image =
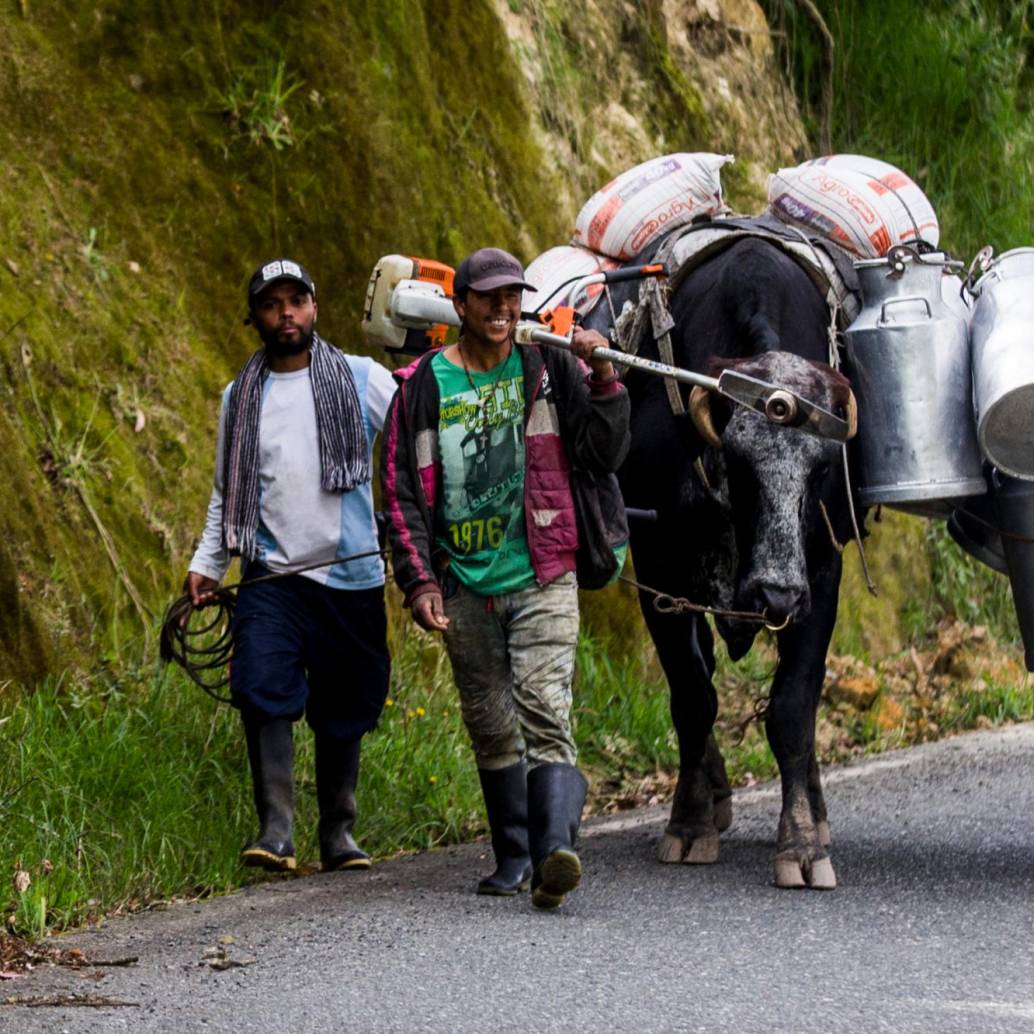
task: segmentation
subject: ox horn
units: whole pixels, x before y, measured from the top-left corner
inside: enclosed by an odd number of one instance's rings
[[[710,404],[710,391],[700,386],[694,386],[690,392],[688,409],[693,423],[698,432],[707,444],[715,448],[721,448],[721,440],[715,429],[712,418]]]
[[[851,390],[845,405],[845,419],[848,425],[847,437],[848,441],[856,436],[858,427],[858,411],[856,398]]]

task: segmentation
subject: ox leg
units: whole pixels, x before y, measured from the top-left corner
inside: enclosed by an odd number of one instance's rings
[[[695,615],[657,614],[649,600],[643,599],[643,612],[671,690],[670,706],[673,723],[679,741],[680,771],[673,799],[670,819],[658,848],[658,859],[663,862],[712,863],[718,861],[719,847],[718,832],[731,822],[731,795],[722,757],[710,733],[717,714],[717,698],[711,680],[714,667],[713,640],[707,621]]]
[[[808,772],[808,794],[813,816],[820,843],[823,847],[828,848],[832,842],[831,834],[822,787],[820,771],[815,750],[813,745]]]
[[[731,826],[733,817],[732,806],[732,790],[728,777],[724,759],[712,730],[706,741],[704,762],[712,792],[715,825],[718,832],[724,832]]]
[[[782,788],[782,810],[779,824],[775,868],[775,884],[785,888],[834,889],[837,880],[822,838],[822,825],[828,831],[814,747],[815,721],[825,667],[826,652],[836,616],[836,590],[839,572],[835,570],[814,587],[811,618],[779,634],[780,663],[774,679],[766,720],[767,737],[779,766]]]

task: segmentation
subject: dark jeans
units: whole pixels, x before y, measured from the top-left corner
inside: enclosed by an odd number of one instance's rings
[[[355,739],[376,725],[388,692],[390,661],[386,641],[386,620],[383,587],[361,590],[331,589],[303,576],[293,575],[240,588],[232,625],[234,652],[230,667],[230,687],[234,705],[246,713],[264,717],[297,719],[303,713],[313,731],[340,739]],[[258,564],[248,564],[244,580],[269,573]]]

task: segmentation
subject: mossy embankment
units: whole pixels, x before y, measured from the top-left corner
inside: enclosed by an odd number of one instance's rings
[[[24,888],[2,903],[11,927],[35,932],[152,897],[226,889],[240,880],[235,851],[251,823],[243,753],[232,713],[213,705],[174,671],[155,674],[153,640],[158,615],[181,581],[207,498],[218,395],[255,343],[243,325],[245,279],[258,262],[283,252],[303,260],[318,279],[322,331],[329,340],[363,352],[357,321],[372,262],[389,251],[428,255],[455,263],[467,250],[490,241],[528,258],[567,238],[580,199],[622,167],[662,150],[695,147],[709,132],[697,115],[670,102],[610,143],[583,113],[578,147],[556,143],[527,73],[545,22],[569,36],[559,3],[518,12],[486,1],[283,6],[63,2],[45,6],[26,0],[0,11],[0,392],[0,453],[9,497],[0,514],[0,869]],[[439,644],[415,637],[402,619],[393,623],[394,702],[369,750],[361,800],[367,845],[378,854],[467,836],[481,825],[478,793]],[[598,78],[597,101],[612,89],[632,107],[643,90],[664,95],[650,56],[667,47],[656,21],[640,33],[634,9],[609,0],[594,11],[618,32],[610,44],[623,60]],[[635,765],[670,764],[665,704],[610,663],[589,737],[603,741],[620,708],[645,706],[652,717]],[[311,856],[311,763],[299,738],[299,847]],[[580,53],[562,93],[570,116],[592,88],[593,61]],[[520,53],[502,18],[530,19],[531,44]],[[626,597],[627,629],[638,618]]]
[[[525,253],[561,234],[551,181],[525,128],[531,118],[505,36],[488,4],[313,5],[302,18],[284,9],[258,15],[248,5],[68,3],[4,12],[0,90],[3,188],[0,203],[0,355],[5,406],[0,417],[3,475],[11,490],[0,519],[0,578],[5,604],[0,641],[5,674],[27,684],[66,668],[87,674],[109,650],[139,636],[147,612],[158,610],[178,579],[203,510],[217,392],[253,345],[241,324],[245,277],[257,262],[283,251],[303,258],[318,277],[325,335],[355,348],[362,291],[374,259],[391,250],[453,259],[478,242],[491,240]]]

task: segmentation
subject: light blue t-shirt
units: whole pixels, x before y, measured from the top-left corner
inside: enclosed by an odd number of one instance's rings
[[[315,408],[308,368],[290,373],[269,373],[264,383],[259,438],[260,486],[257,560],[274,572],[287,572],[326,560],[379,549],[370,482],[343,493],[325,491],[320,484],[320,464]],[[230,391],[229,385],[223,395],[216,460],[215,480],[203,535],[189,569],[221,581],[231,560],[222,543],[223,463],[226,407]],[[370,451],[397,385],[388,370],[367,357],[345,356],[354,376]],[[319,567],[302,575],[336,589],[370,589],[384,583],[384,564],[378,555],[359,560]]]

